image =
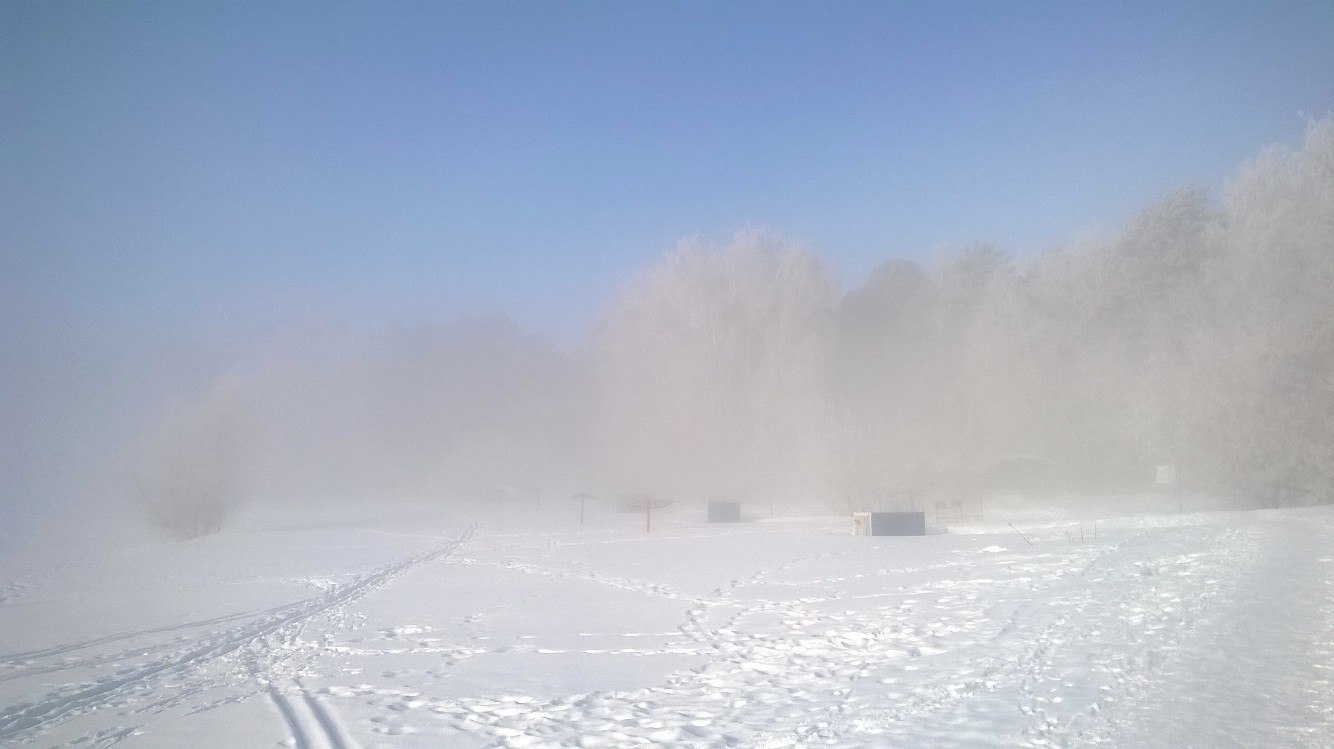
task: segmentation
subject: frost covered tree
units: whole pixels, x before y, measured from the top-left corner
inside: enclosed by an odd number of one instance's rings
[[[1001,323],[1012,310],[1015,279],[1009,257],[989,245],[976,245],[957,255],[943,257],[927,270],[909,261],[891,261],[875,271],[864,285],[848,293],[840,303],[830,396],[840,419],[839,443],[845,492],[854,496],[908,500],[939,491],[967,491],[986,464],[1012,449],[1005,440],[1018,427],[1009,408],[1015,400],[1014,341]]]
[[[811,254],[757,233],[745,233],[721,249],[684,244],[622,292],[600,330],[595,363],[599,390],[598,433],[609,458],[609,482],[624,489],[642,488],[739,497],[800,495],[825,479],[828,450],[824,382],[826,342],[835,286],[822,264]]]
[[[1013,347],[1017,341],[997,325],[1005,318],[1002,307],[1009,298],[1015,278],[1009,255],[987,244],[977,244],[937,263],[933,273],[939,292],[934,315],[937,338],[933,380],[946,395],[935,397],[941,404],[936,432],[940,476],[932,483],[958,491],[978,472],[1016,449],[1012,439],[1020,423],[1009,409],[1020,372],[1014,367],[1018,353]]]
[[[147,522],[177,539],[184,540],[218,532],[248,497],[247,463],[250,445],[250,423],[234,379],[226,378],[199,402],[180,402],[169,408],[158,423],[137,473],[136,487],[141,511]]]
[[[937,289],[921,267],[912,261],[894,260],[876,269],[864,284],[845,295],[838,307],[829,382],[829,397],[835,418],[840,492],[856,506],[880,496],[913,491],[921,484],[934,456],[934,441],[928,434],[941,391],[934,386],[936,338],[933,315]]]
[[[1212,303],[1202,291],[1217,222],[1200,190],[1179,190],[1137,215],[1116,238],[1086,241],[1042,255],[1028,271],[1027,287],[1035,354],[1043,363],[1043,387],[1050,395],[1036,405],[1043,413],[1036,423],[1041,451],[1069,466],[1086,484],[1132,484],[1145,479],[1154,464],[1174,460],[1181,441],[1179,394],[1189,371],[1186,348]]]
[[[1334,480],[1334,305],[1334,120],[1312,123],[1303,149],[1273,149],[1243,170],[1230,187],[1219,211],[1198,189],[1178,190],[1140,213],[1114,238],[1086,241],[1039,256],[1024,276],[1028,312],[1013,319],[1030,354],[1043,364],[1036,376],[1045,397],[1033,402],[1036,415],[1026,429],[1029,441],[1079,471],[1086,487],[1131,486],[1145,482],[1154,463],[1176,462],[1188,488],[1232,495],[1251,503],[1270,504],[1328,500]]]
[[[1265,504],[1334,500],[1334,295],[1334,118],[1310,124],[1303,149],[1272,148],[1247,167],[1232,184],[1225,199],[1225,255],[1214,270],[1215,304],[1195,362],[1196,395],[1190,414],[1202,472],[1219,478],[1224,487]]]

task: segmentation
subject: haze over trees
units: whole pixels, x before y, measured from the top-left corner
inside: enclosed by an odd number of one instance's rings
[[[1199,189],[1179,189],[1146,208],[1114,236],[1082,240],[1021,261],[983,243],[925,264],[893,258],[844,293],[818,255],[768,235],[748,231],[721,248],[685,243],[621,289],[587,347],[566,353],[503,322],[466,320],[438,328],[371,333],[327,329],[276,334],[255,344],[228,375],[227,401],[247,413],[246,443],[261,456],[243,476],[249,494],[445,497],[486,494],[648,491],[702,498],[719,496],[841,506],[874,497],[984,492],[1007,460],[1038,460],[1060,477],[1054,488],[1081,493],[1144,489],[1156,465],[1173,464],[1188,488],[1266,505],[1334,501],[1334,118],[1310,124],[1303,148],[1271,148],[1242,170],[1216,204]],[[168,502],[213,508],[222,492],[244,493],[225,475],[230,464],[214,391],[197,407],[175,407],[164,419],[164,444],[147,463],[154,508]]]
[[[608,478],[621,486],[639,484],[652,489],[755,499],[818,489],[826,478],[828,444],[825,396],[829,330],[837,291],[831,275],[814,255],[761,235],[747,232],[721,250],[684,244],[621,292],[596,340],[594,351],[597,394],[596,440],[609,450]]]

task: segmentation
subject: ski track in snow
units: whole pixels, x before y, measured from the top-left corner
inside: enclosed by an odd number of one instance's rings
[[[274,686],[270,686],[268,692],[270,699],[284,720],[290,733],[296,749],[312,749],[313,744],[308,731],[308,727],[313,721],[301,717],[289,697]]]
[[[318,618],[339,619],[345,606],[380,588],[412,568],[445,557],[462,547],[474,535],[471,529],[437,547],[357,577],[346,584],[328,587],[321,595],[286,606],[250,615],[246,621],[233,627],[154,647],[131,648],[120,652],[56,666],[41,664],[41,660],[108,642],[179,629],[171,627],[146,630],[136,635],[118,635],[4,657],[9,665],[36,666],[36,673],[48,673],[76,666],[126,662],[149,656],[147,661],[134,663],[94,682],[64,686],[34,702],[11,705],[0,711],[0,742],[24,743],[73,718],[106,708],[134,708],[136,713],[187,704],[190,697],[227,683],[227,665],[222,678],[202,673],[227,660],[241,660],[252,681],[244,698],[268,686],[271,697],[281,695],[268,682],[283,671],[282,664],[304,646],[299,637],[307,624]],[[300,687],[301,699],[321,730],[316,733],[303,723],[298,741],[321,741],[333,749],[347,749],[353,745],[342,737],[335,721],[313,696]],[[133,732],[133,728],[83,738],[97,746],[116,742]],[[246,614],[199,621],[204,626],[241,619]],[[239,698],[223,698],[224,703]]]
[[[286,692],[271,684],[266,692],[290,732],[295,749],[358,749],[358,745],[347,733],[332,711],[328,709],[318,697],[303,686],[299,682]]]
[[[68,657],[52,661],[55,657],[115,642],[144,638],[152,635],[197,629],[242,620],[252,620],[281,614],[291,606],[280,606],[261,611],[246,612],[187,622],[177,625],[152,628],[88,639],[37,650],[0,655],[0,669],[9,669],[10,673],[0,673],[0,682],[44,674],[117,663],[179,648],[195,639],[190,637],[179,637],[163,642],[107,653],[97,653],[84,658]]]

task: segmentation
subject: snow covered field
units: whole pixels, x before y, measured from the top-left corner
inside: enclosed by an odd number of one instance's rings
[[[729,746],[754,747],[980,746],[1334,747],[1334,509],[1106,516],[1094,521],[1015,519],[1004,518],[920,538],[851,538],[845,518],[770,519],[733,525],[705,525],[701,507],[679,506],[657,515],[647,536],[640,516],[590,511],[588,526],[579,527],[577,507],[551,504],[489,513],[416,509],[251,513],[224,534],[185,543],[72,539],[38,552],[10,552],[0,569],[0,746],[250,747]]]

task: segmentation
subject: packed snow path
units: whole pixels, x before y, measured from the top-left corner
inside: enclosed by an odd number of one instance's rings
[[[1021,525],[1026,541],[1004,526],[917,538],[848,538],[841,520],[770,522],[721,527],[669,521],[647,537],[637,525],[612,518],[599,527],[507,529],[499,519],[448,541],[420,526],[339,531],[338,539],[306,532],[301,543],[351,549],[417,549],[359,572],[336,552],[288,572],[322,592],[292,603],[176,623],[154,622],[134,631],[16,649],[0,640],[0,743],[85,746],[280,745],[304,748],[593,746],[778,747],[949,746],[1334,746],[1334,512],[1308,510],[1126,518],[1094,524]],[[45,582],[26,578],[5,584],[15,594],[0,604],[0,625],[23,616]],[[219,582],[211,593],[228,597],[240,586]]]
[[[138,646],[115,652],[94,654],[83,660],[76,657],[63,658],[56,667],[49,662],[54,657],[83,651],[118,640],[139,639],[134,635],[101,638],[51,648],[0,656],[0,663],[13,671],[0,677],[7,680],[60,671],[112,666],[115,672],[88,682],[64,685],[35,701],[9,705],[0,716],[0,740],[25,741],[77,716],[109,708],[134,705],[137,712],[174,706],[217,685],[207,671],[223,659],[242,664],[256,686],[265,686],[278,702],[287,703],[272,681],[282,673],[283,661],[301,654],[296,646],[304,630],[319,620],[336,620],[346,607],[410,569],[453,553],[471,536],[471,530],[433,549],[359,576],[344,584],[333,585],[319,596],[265,612],[184,624],[179,629],[217,624],[236,619],[243,621],[227,629],[206,631],[203,635],[146,647]],[[109,745],[134,734],[134,729],[116,728],[84,736],[96,745]],[[332,721],[326,718],[319,720],[335,746],[345,745],[330,730]],[[179,628],[161,628],[136,634],[155,634]],[[303,687],[302,695],[315,704]]]
[[[1334,747],[1334,536],[1329,515],[1266,513],[1265,520],[1248,529],[1244,559],[1239,560],[1232,585],[1203,620],[1177,660],[1164,665],[1161,682],[1135,716],[1112,735],[1117,746],[1157,746]]]

